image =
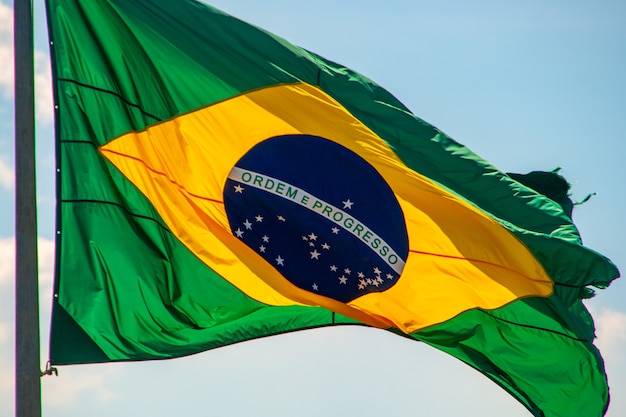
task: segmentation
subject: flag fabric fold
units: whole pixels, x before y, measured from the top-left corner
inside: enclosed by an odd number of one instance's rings
[[[186,0],[47,0],[55,95],[58,174],[57,256],[51,337],[51,364],[64,364],[172,358],[261,337],[323,326],[359,323],[386,329],[443,350],[477,369],[513,395],[536,416],[604,415],[609,396],[602,358],[593,344],[594,322],[582,303],[592,287],[605,288],[620,274],[607,258],[583,246],[567,205],[528,186],[522,176],[504,174],[441,131],[415,116],[388,92],[366,77],[204,4]]]

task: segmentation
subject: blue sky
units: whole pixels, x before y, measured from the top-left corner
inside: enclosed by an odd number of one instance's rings
[[[392,92],[418,116],[448,133],[502,170],[517,173],[561,167],[562,173],[571,183],[574,202],[596,192],[588,202],[576,208],[573,216],[586,245],[611,258],[623,271],[626,266],[626,222],[622,219],[626,204],[624,158],[626,151],[626,3],[617,0],[579,1],[432,1],[410,0],[358,2],[354,0],[304,2],[281,0],[214,0],[211,4],[368,76]],[[245,343],[181,359],[158,362],[62,367],[58,378],[43,379],[44,417],[129,415],[310,416],[528,416],[526,410],[501,389],[470,368],[433,349],[375,329],[345,328],[309,331]],[[12,5],[2,0],[0,10],[0,417],[13,416],[13,104],[11,58]],[[46,359],[52,272],[54,223],[54,168],[52,106],[46,32],[42,1],[36,1],[37,140],[41,291],[42,367]],[[613,397],[608,417],[626,416],[626,284],[620,279],[587,303],[596,320],[599,346],[605,358]]]

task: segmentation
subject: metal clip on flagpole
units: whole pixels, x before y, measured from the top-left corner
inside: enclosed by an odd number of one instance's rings
[[[45,370],[41,372],[40,376],[43,377],[47,375],[50,376],[55,375],[53,376],[58,376],[58,369],[55,367],[51,366],[51,364],[49,360],[46,364],[46,368]]]

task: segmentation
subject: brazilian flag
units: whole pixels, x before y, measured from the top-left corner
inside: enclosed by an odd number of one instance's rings
[[[608,388],[601,356],[593,344],[594,322],[580,300],[591,293],[587,286],[605,287],[620,274],[608,259],[584,247],[564,205],[524,185],[524,176],[509,177],[415,115],[377,84],[357,73],[201,3],[188,0],[47,0],[55,95],[58,174],[58,235],[50,361],[53,365],[174,358],[269,335],[333,325],[369,325],[429,344],[464,361],[507,390],[536,416],[602,416],[608,404]],[[550,174],[552,183],[563,180]]]

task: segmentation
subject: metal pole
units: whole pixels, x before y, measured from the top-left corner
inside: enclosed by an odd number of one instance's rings
[[[15,166],[16,266],[15,275],[16,315],[15,376],[16,390],[15,395],[16,417],[41,417],[41,407],[38,284],[36,184],[35,178],[34,73],[33,21],[32,0],[14,0],[14,48],[15,112]]]

